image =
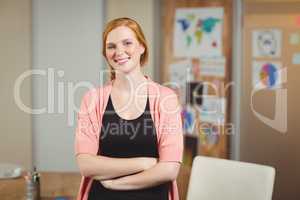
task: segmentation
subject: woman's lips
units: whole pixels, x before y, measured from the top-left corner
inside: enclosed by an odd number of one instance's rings
[[[122,65],[126,63],[130,58],[129,56],[129,58],[125,58],[119,59],[114,60],[117,64]]]

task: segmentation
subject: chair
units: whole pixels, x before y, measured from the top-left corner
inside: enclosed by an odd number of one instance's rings
[[[272,167],[261,165],[235,161],[215,158],[200,156],[196,156],[193,162],[191,174],[188,189],[187,200],[271,200],[272,198],[273,189],[275,174],[275,169]]]

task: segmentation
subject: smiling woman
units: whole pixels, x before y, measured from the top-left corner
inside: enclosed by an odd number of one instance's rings
[[[139,25],[134,20],[127,18],[119,18],[108,23],[103,34],[103,54],[111,69],[111,80],[105,85],[87,92],[83,99],[78,117],[78,124],[75,142],[75,151],[78,165],[83,176],[79,193],[78,200],[93,200],[97,199],[114,200],[179,200],[176,180],[182,159],[183,143],[181,111],[177,96],[173,90],[154,82],[148,77],[143,75],[141,68],[146,62],[148,57],[148,49],[144,35]]]

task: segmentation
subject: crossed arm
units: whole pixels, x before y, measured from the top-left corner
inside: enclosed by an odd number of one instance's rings
[[[109,189],[120,190],[133,190],[151,187],[167,182],[175,180],[178,174],[180,166],[179,162],[159,162],[154,158],[145,157],[127,158],[114,158],[102,156],[95,156],[88,154],[80,154],[77,156],[77,160],[80,171],[83,176],[90,177],[101,182],[103,186]]]

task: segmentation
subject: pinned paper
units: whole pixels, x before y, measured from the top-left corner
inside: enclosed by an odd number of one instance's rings
[[[264,88],[269,89],[273,89],[280,88],[281,86],[281,70],[282,66],[281,62],[277,62],[259,61],[255,61],[253,62],[252,71],[252,83],[254,88],[257,89],[262,89]]]
[[[208,76],[221,77],[225,77],[225,58],[223,57],[219,57],[221,58],[209,58],[201,59],[200,68],[200,75],[203,76]]]
[[[213,8],[180,8],[176,9],[174,24],[173,48],[174,56],[177,57],[214,57],[222,55],[222,27],[224,11],[222,7],[217,7]]]
[[[257,30],[252,31],[252,53],[255,58],[264,57],[279,58],[281,55],[281,48],[282,34],[281,30],[277,29],[261,29]]]
[[[179,97],[180,103],[184,103],[185,101],[185,95],[186,91],[185,91],[187,80],[188,82],[191,78],[192,62],[189,60],[182,60],[184,61],[177,62],[170,65],[170,86],[175,90]]]
[[[190,74],[190,70],[192,69],[192,64],[190,60],[182,60],[184,61],[177,62],[170,65],[170,74],[172,85],[176,85],[178,87],[184,87],[186,83],[189,78]]]
[[[213,96],[205,96],[207,97],[203,98],[203,102],[200,109],[200,118],[201,122],[207,122],[215,124],[220,124],[218,125],[224,124],[225,120],[225,110],[226,102],[225,98],[221,98]]]
[[[290,33],[289,42],[291,45],[296,45],[300,44],[300,34],[298,33],[292,33],[291,35]]]
[[[292,59],[292,64],[297,65],[299,65],[300,63],[300,52],[296,52],[298,53],[294,53]]]
[[[201,128],[199,132],[200,141],[201,145],[207,145],[211,147],[217,144],[218,144],[220,138],[219,135],[219,131],[217,126],[213,124],[209,125],[211,126],[207,126],[201,127]]]
[[[196,115],[196,111],[189,105],[186,105],[183,109],[182,113],[183,117],[183,122],[184,120],[183,127],[186,133],[191,134],[193,133],[195,126]]]

